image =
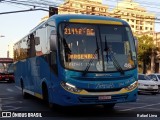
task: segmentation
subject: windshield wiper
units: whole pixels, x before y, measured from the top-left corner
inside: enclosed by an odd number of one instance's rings
[[[85,76],[89,69],[91,65],[91,64],[93,61],[97,53],[98,57],[98,61],[99,59],[99,49],[100,49],[98,45],[97,36],[96,37],[96,45],[97,49],[95,51],[93,55],[93,58],[91,58],[86,67],[82,75]]]
[[[105,35],[105,49],[104,49],[107,53],[107,57],[106,55],[107,59],[107,63],[108,61],[108,56],[109,58],[108,52],[110,52],[111,57],[113,61],[113,63],[116,69],[123,75],[124,75],[124,71],[120,65],[119,64],[114,55],[111,51],[109,47],[108,48],[108,43]]]

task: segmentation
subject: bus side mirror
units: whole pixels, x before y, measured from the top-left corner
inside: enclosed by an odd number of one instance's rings
[[[56,51],[51,51],[50,54],[50,63],[51,67],[56,75],[58,75],[58,71],[57,60],[57,55]]]
[[[57,59],[56,55],[56,51],[51,51],[50,54],[51,58],[50,56],[51,65],[56,65],[57,64],[56,59]]]
[[[134,36],[134,38],[136,50],[138,53],[138,41],[137,37]]]
[[[56,51],[57,49],[57,44],[56,39],[57,39],[56,35],[52,34],[50,37],[50,50],[52,51]]]
[[[39,45],[40,43],[40,38],[39,37],[35,37],[34,39],[35,41],[35,45]]]

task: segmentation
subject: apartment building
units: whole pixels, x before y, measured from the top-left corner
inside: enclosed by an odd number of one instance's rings
[[[59,14],[88,14],[95,15],[108,16],[120,18],[128,22],[130,25],[134,34],[139,35],[146,34],[152,36],[154,35],[155,23],[155,15],[152,13],[147,12],[147,10],[143,7],[142,7],[137,3],[132,0],[125,0],[118,2],[115,8],[111,11],[108,10],[109,7],[107,5],[103,5],[102,2],[102,0],[66,0],[64,4],[59,7]]]
[[[110,16],[109,12],[108,11],[108,6],[102,4],[102,0],[66,0],[66,2],[57,9],[59,9],[58,13],[61,14],[86,14],[97,15],[106,16]]]
[[[8,58],[13,58],[14,54],[13,56],[13,49],[14,43],[12,42],[10,42],[8,46],[7,55]]]
[[[143,7],[140,6],[139,3],[133,2],[133,0],[124,0],[122,1],[117,3],[117,5],[113,11],[111,11],[111,16],[114,17],[120,18],[128,22],[130,25],[134,34],[139,35],[146,34],[152,36],[154,35],[155,29],[155,15],[153,13],[147,12],[147,10]]]

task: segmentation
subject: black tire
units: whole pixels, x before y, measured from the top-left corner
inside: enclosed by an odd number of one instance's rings
[[[28,99],[29,98],[29,94],[25,92],[24,91],[24,84],[22,80],[21,81],[21,85],[22,95],[24,99]]]
[[[53,108],[57,108],[57,110],[60,106],[56,104],[52,103],[49,102],[49,97],[47,85],[44,83],[42,86],[42,90],[43,100],[44,104],[51,109]]]
[[[154,95],[158,94],[155,92],[150,93],[153,95]]]
[[[49,100],[48,89],[46,84],[43,84],[42,86],[42,90],[43,100],[45,104],[49,105]]]
[[[158,93],[160,93],[160,86],[158,86]]]
[[[115,105],[115,103],[110,103],[112,104],[105,104],[103,105],[105,109],[109,110],[113,110]]]

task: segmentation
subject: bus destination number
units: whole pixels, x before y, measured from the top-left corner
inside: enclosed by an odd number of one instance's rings
[[[91,28],[66,28],[64,30],[64,34],[66,35],[70,35],[72,34],[75,35],[73,34],[78,35],[82,35],[91,36],[95,36],[95,30]]]

